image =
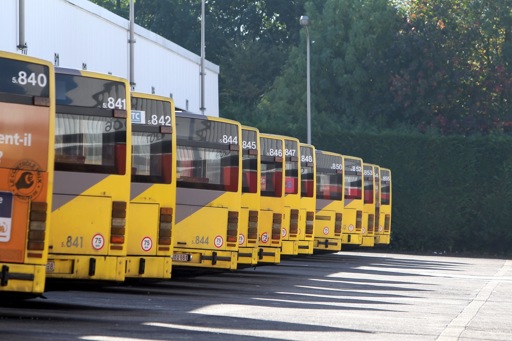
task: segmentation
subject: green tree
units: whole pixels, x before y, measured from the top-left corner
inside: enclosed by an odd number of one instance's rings
[[[511,38],[510,26],[512,17],[511,4],[506,1],[489,2],[484,0],[448,2],[440,0],[414,0],[406,10],[404,23],[397,35],[395,46],[391,51],[395,66],[390,82],[397,108],[397,119],[415,124],[422,130],[434,128],[446,134],[455,133],[465,134],[486,133],[502,129],[504,119],[511,114],[510,101],[506,100],[512,95],[510,42]]]
[[[313,135],[317,132],[335,134],[341,127],[378,124],[387,121],[392,102],[388,88],[389,70],[386,58],[386,53],[392,43],[398,22],[396,9],[385,0],[328,0],[306,3],[306,12],[311,20],[310,30],[311,46],[311,76]],[[291,134],[304,138],[305,127],[306,89],[306,42],[303,36],[299,48],[292,50],[283,74],[276,81],[270,91],[266,93],[259,106],[259,112],[269,128],[275,129],[277,120],[282,121]]]

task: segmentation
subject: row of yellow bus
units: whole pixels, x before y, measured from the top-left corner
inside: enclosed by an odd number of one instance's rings
[[[170,278],[173,266],[186,266],[235,270],[239,267],[279,263],[282,255],[312,254],[316,250],[338,252],[344,244],[372,247],[376,244],[389,244],[391,227],[391,170],[366,163],[360,158],[319,150],[292,137],[260,133],[257,128],[244,126],[235,121],[175,111],[172,99],[131,91],[127,80],[114,76],[53,67],[50,62],[0,51],[0,292],[43,293],[46,278],[82,279],[123,281],[127,278]]]

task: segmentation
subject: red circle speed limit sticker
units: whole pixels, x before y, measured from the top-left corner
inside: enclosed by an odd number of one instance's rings
[[[219,248],[223,246],[223,243],[224,241],[222,236],[218,235],[219,236],[216,236],[214,240],[214,244],[216,248]]]
[[[100,234],[99,233],[94,235],[91,242],[92,242],[92,247],[96,250],[100,250],[104,247],[105,241],[104,237]]]
[[[143,238],[141,242],[141,247],[143,251],[147,252],[151,250],[153,245],[152,240],[150,237],[147,236]]]

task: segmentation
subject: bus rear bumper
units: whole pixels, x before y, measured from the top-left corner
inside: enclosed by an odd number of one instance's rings
[[[238,256],[238,261],[237,259],[238,264],[255,265],[258,263],[258,248],[256,247],[239,247]]]
[[[360,234],[345,234],[345,232],[342,236],[342,244],[361,245],[362,243],[362,235]]]
[[[336,252],[341,251],[342,245],[342,243],[341,239],[331,238],[315,238],[315,250],[324,251],[331,251]]]
[[[94,256],[62,255],[52,254],[49,258],[46,268],[47,278],[75,279],[100,280],[111,281],[124,281],[125,277],[126,261],[126,257],[112,256]]]
[[[202,249],[184,249],[175,247],[172,259],[173,261],[173,266],[180,266],[206,268],[218,269],[237,270],[237,265],[238,251],[217,251]]]
[[[167,279],[171,279],[172,264],[172,260],[171,256],[144,256],[130,256],[126,257],[126,278],[144,278]]]
[[[377,235],[374,237],[375,239],[374,243],[377,244],[390,244],[390,235]]]
[[[363,239],[361,245],[363,247],[373,247],[375,242],[374,241],[374,236],[363,236]]]
[[[281,255],[298,255],[298,241],[294,240],[282,240],[281,249]]]
[[[4,263],[0,263],[0,292],[13,292],[37,294],[42,294],[44,290],[46,276],[45,273],[45,265],[32,265],[24,264]]]
[[[258,263],[280,264],[281,249],[276,247],[259,247],[258,250]]]
[[[314,240],[302,240],[298,241],[298,254],[313,254],[314,250]]]

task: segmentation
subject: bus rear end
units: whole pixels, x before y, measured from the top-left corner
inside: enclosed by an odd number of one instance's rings
[[[375,189],[374,193],[375,201],[375,208],[374,231],[374,244],[375,246],[377,240],[377,236],[379,232],[380,214],[381,198],[380,185],[381,187],[380,180],[380,166],[374,164],[373,169],[374,183]]]
[[[337,252],[341,250],[342,246],[342,224],[344,220],[343,187],[343,160],[342,155],[325,151],[316,151],[316,176],[317,180],[316,201],[315,234],[315,251],[322,251]]]
[[[298,139],[286,136],[283,137],[285,144],[284,154],[285,164],[284,191],[283,210],[281,236],[282,241],[281,248],[281,255],[298,255],[299,231],[301,229],[300,204],[301,195],[299,174],[300,168],[300,143]],[[305,225],[301,228],[305,231]]]
[[[375,196],[376,192],[375,190],[376,188],[374,172],[374,165],[366,163],[363,163],[363,178],[364,188],[363,197],[364,207],[363,211],[362,234],[363,238],[361,246],[366,247],[374,247],[374,235],[376,202],[377,201]]]
[[[344,189],[344,206],[342,232],[342,236],[343,244],[354,245],[361,245],[362,241],[363,209],[364,209],[363,196],[363,162],[361,158],[343,155]]]
[[[260,134],[261,176],[261,191],[260,212],[258,225],[259,229],[259,240],[258,263],[267,263],[278,264],[280,261],[281,251],[282,219],[284,202],[284,160],[283,156],[284,146],[284,140],[276,135]]]
[[[49,262],[47,268],[47,277],[53,278],[104,280],[122,281],[125,277],[126,251],[126,225],[128,205],[130,198],[131,143],[131,125],[128,111],[130,107],[129,84],[125,79],[103,74],[84,71],[56,68],[55,174],[53,196]]]
[[[316,205],[316,157],[315,146],[302,143],[300,145],[300,175],[301,193],[299,218],[298,245],[298,254],[312,254],[314,250],[314,228]]]
[[[379,224],[378,233],[375,238],[375,244],[390,244],[391,223],[392,205],[392,179],[391,170],[386,168],[380,168],[380,191],[381,195]]]
[[[176,169],[173,159],[176,154],[174,104],[170,98],[140,93],[132,93],[131,105],[132,131],[132,162],[130,202],[129,206],[130,218],[127,223],[127,233],[129,237],[127,244],[127,256],[126,277],[145,278],[171,278],[171,273],[173,248],[171,239],[174,222],[176,199]]]
[[[240,217],[238,244],[239,245],[238,260],[238,264],[256,265],[258,261],[258,241],[259,237],[258,230],[258,225],[260,205],[260,166],[259,143],[259,133],[258,129],[252,127],[242,126],[242,156],[243,160],[242,179],[242,193]]]
[[[43,293],[45,282],[45,271],[48,254],[48,237],[53,176],[53,133],[55,109],[54,98],[54,68],[49,62],[21,55],[8,53],[0,51],[0,293],[15,293],[34,295]]]
[[[181,266],[226,269],[235,270],[237,266],[240,210],[241,206],[241,171],[242,161],[239,143],[241,139],[241,125],[237,122],[215,117],[176,112],[177,154],[177,199],[175,226],[173,237],[174,248],[173,266]]]

